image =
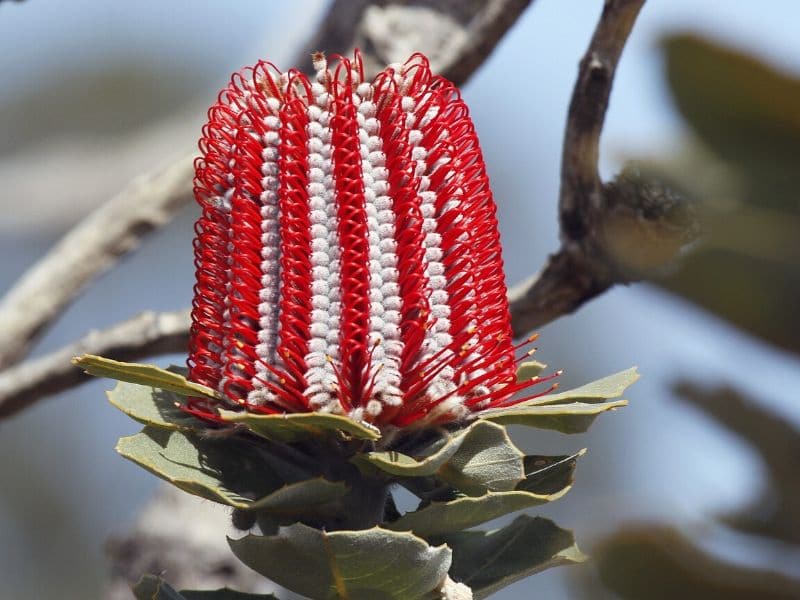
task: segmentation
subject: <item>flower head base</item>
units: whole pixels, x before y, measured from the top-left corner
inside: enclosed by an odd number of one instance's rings
[[[246,410],[269,413],[320,411],[341,414],[380,426],[426,425],[461,420],[476,411],[508,405],[513,395],[530,383],[518,384],[495,209],[478,142],[467,108],[452,83],[431,73],[426,57],[418,54],[366,81],[358,52],[353,61],[340,57],[331,68],[322,53],[314,56],[315,79],[294,70],[284,73],[265,61],[236,75],[211,109],[200,147],[195,192],[203,212],[196,226],[195,252],[197,271],[189,363],[191,379],[215,389]],[[212,408],[194,398],[187,409],[201,414]]]

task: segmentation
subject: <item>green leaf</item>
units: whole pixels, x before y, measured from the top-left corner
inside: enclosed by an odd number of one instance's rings
[[[488,411],[481,414],[480,418],[503,425],[521,425],[553,430],[568,434],[581,433],[586,432],[597,416],[603,412],[609,411],[628,404],[627,399],[596,404],[591,404],[582,402],[537,406],[526,406],[519,408],[499,409],[495,411]]]
[[[518,368],[516,375],[517,381],[521,382],[532,379],[540,375],[543,370],[547,367],[547,365],[538,361],[523,362]]]
[[[540,456],[536,455],[526,456],[524,460],[526,475],[524,480],[517,485],[516,490],[526,491],[538,494],[555,494],[572,485],[577,464],[577,459],[581,457],[587,452],[585,448],[572,455],[550,456]]]
[[[551,394],[520,403],[508,408],[489,409],[478,414],[480,419],[504,425],[516,424],[554,430],[566,433],[584,433],[600,413],[618,408],[628,404],[627,400],[605,401],[611,398],[617,398],[633,383],[639,378],[636,368],[631,368],[568,391]]]
[[[795,600],[800,597],[800,578],[782,573],[778,570],[780,559],[763,567],[747,566],[738,561],[731,562],[704,550],[702,541],[687,538],[684,531],[673,529],[665,525],[627,525],[601,541],[593,552],[595,569],[604,587],[612,593],[608,596],[628,600],[672,600],[682,598],[738,600]],[[598,595],[598,582],[594,579],[591,597]]]
[[[239,592],[227,588],[205,591],[196,591],[184,590],[178,592],[162,579],[152,575],[144,575],[132,590],[137,600],[278,600],[276,596],[269,594],[255,594]]]
[[[235,555],[251,568],[291,591],[319,600],[419,600],[429,597],[444,579],[451,564],[451,550],[445,546],[431,547],[425,541],[409,533],[400,533],[378,528],[360,531],[338,531],[329,533],[299,524],[280,529],[278,536],[259,536],[249,535],[237,540],[229,539],[229,543]]]
[[[680,268],[657,284],[690,300],[748,332],[784,349],[800,354],[800,337],[792,323],[800,300],[800,250],[797,233],[800,223],[800,171],[797,167],[797,149],[800,145],[800,77],[780,71],[744,52],[692,35],[667,36],[663,46],[667,77],[677,107],[705,148],[713,151],[713,158],[695,158],[686,166],[683,158],[665,163],[664,168],[682,186],[697,193],[706,214],[705,235],[695,249],[681,260]]]
[[[208,428],[208,424],[180,410],[175,404],[181,402],[181,397],[175,393],[162,389],[120,381],[115,388],[107,393],[110,403],[124,413],[141,423],[170,429],[201,430]]]
[[[556,500],[566,494],[571,487],[577,458],[585,454],[585,449],[574,455],[553,457],[533,456],[525,458],[527,476],[513,491],[501,492],[488,492],[481,496],[473,497],[467,496],[448,501],[440,502],[434,501],[416,511],[407,513],[389,525],[391,529],[401,531],[410,530],[423,537],[435,536],[472,527],[510,513]]]
[[[446,440],[436,452],[419,460],[397,452],[374,452],[354,456],[353,460],[357,465],[375,468],[397,477],[420,477],[433,476],[454,486],[465,493],[478,495],[488,491],[511,491],[524,477],[523,454],[511,441],[504,427],[485,421],[476,421],[471,426]]]
[[[188,381],[183,375],[151,365],[122,362],[88,354],[80,357],[73,358],[72,363],[84,369],[87,373],[97,377],[106,377],[131,383],[163,389],[184,396],[204,396],[221,400],[222,396],[207,386]]]
[[[664,51],[668,80],[677,108],[705,144],[724,160],[732,164],[752,187],[751,198],[764,207],[797,211],[797,149],[800,145],[800,80],[774,68],[744,53],[693,35],[675,35],[664,39]]]
[[[347,486],[342,482],[332,482],[320,477],[304,481],[288,484],[264,497],[249,504],[250,509],[280,516],[292,516],[305,513],[312,507],[319,506],[333,502],[345,496],[347,492]]]
[[[619,372],[571,390],[543,396],[518,404],[513,407],[534,406],[553,404],[563,404],[569,402],[580,402],[595,403],[612,398],[616,398],[622,395],[628,386],[638,380],[639,376],[635,367]],[[491,414],[509,409],[491,409],[481,414]]]
[[[357,422],[347,417],[338,415],[319,413],[300,413],[276,415],[257,414],[222,410],[219,415],[225,422],[241,424],[257,435],[274,441],[285,442],[291,442],[332,432],[343,432],[356,439],[375,440],[380,439],[380,430],[364,423]]]
[[[544,504],[562,497],[570,488],[566,488],[561,492],[550,495],[539,495],[523,491],[497,492],[488,492],[481,496],[464,496],[448,502],[432,502],[419,510],[407,513],[397,520],[386,526],[395,531],[412,531],[418,535],[426,538],[472,527],[505,515],[509,513]]]
[[[501,529],[492,531],[470,531],[453,533],[436,538],[438,543],[446,543],[453,551],[453,562],[450,572],[451,578],[472,587],[475,600],[480,600],[519,580],[552,567],[583,562],[585,557],[576,546],[571,532],[561,529],[547,519],[523,515],[516,518],[512,523]]]
[[[120,439],[116,449],[120,454],[181,489],[195,495],[237,508],[266,511],[282,515],[290,513],[303,514],[312,507],[329,503],[345,495],[348,489],[344,483],[317,478],[285,485],[281,478],[272,471],[265,459],[255,453],[250,445],[230,439],[207,439],[193,433],[147,426],[141,433]]]

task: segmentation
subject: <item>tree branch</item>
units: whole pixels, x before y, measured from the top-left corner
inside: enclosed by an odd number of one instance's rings
[[[119,257],[135,249],[144,235],[169,222],[174,214],[191,199],[192,158],[187,156],[154,173],[134,179],[128,187],[77,225],[35,265],[28,271],[0,302],[0,370],[15,364],[23,357],[39,335],[81,291],[90,281],[113,265]]]
[[[568,242],[581,240],[592,232],[595,213],[605,210],[603,189],[598,170],[600,138],[616,69],[623,49],[638,14],[645,0],[607,0],[588,49],[580,63],[579,72],[570,103],[562,153],[561,182],[559,205],[562,240]]]
[[[586,53],[581,61],[569,108],[562,153],[561,184],[559,203],[561,248],[551,256],[540,273],[511,289],[509,294],[513,332],[518,336],[571,312],[615,284],[630,281],[631,273],[620,267],[606,243],[606,235],[613,223],[636,218],[641,207],[615,202],[602,182],[598,173],[599,143],[616,68],[630,31],[645,0],[606,0],[602,14]]]
[[[169,485],[163,485],[149,504],[141,511],[131,532],[110,538],[106,548],[112,563],[111,582],[104,595],[105,600],[132,600],[131,585],[145,574],[163,574],[175,588],[194,588],[216,589],[226,586],[238,591],[263,594],[275,592],[277,586],[246,566],[233,555],[226,540],[226,534],[232,534],[230,509],[194,496]]]
[[[45,397],[75,386],[92,379],[70,362],[73,357],[87,353],[101,355],[118,360],[130,361],[157,354],[183,352],[188,346],[188,333],[190,321],[189,310],[166,313],[145,312],[104,330],[90,332],[80,340],[44,356],[27,361],[0,373],[0,419],[7,418]]]
[[[367,73],[376,73],[387,64],[403,61],[414,52],[423,52],[430,61],[432,70],[461,86],[482,65],[505,34],[533,0],[386,0],[369,2],[364,0],[334,0],[322,21],[320,28],[296,56],[295,65],[309,65],[309,55],[316,50],[349,55],[357,46],[362,52]]]

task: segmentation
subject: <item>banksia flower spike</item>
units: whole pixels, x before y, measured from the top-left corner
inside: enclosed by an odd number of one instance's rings
[[[116,449],[123,456],[183,490],[232,508],[234,525],[250,533],[229,541],[232,552],[246,565],[281,586],[310,599],[351,598],[482,598],[534,571],[583,560],[571,534],[545,519],[520,516],[501,530],[480,532],[470,529],[505,514],[559,499],[570,489],[581,450],[566,456],[525,455],[513,442],[504,426],[512,424],[576,433],[586,431],[596,416],[627,404],[618,397],[638,375],[631,369],[563,393],[531,388],[559,375],[540,376],[544,364],[523,360],[534,352],[513,344],[495,208],[475,130],[455,85],[433,74],[422,54],[386,68],[369,82],[357,51],[353,60],[314,55],[315,77],[262,62],[235,75],[209,112],[196,165],[195,195],[202,209],[194,242],[196,271],[188,368],[124,363],[88,354],[74,361],[89,373],[121,381],[108,397],[112,404],[145,426],[139,433],[120,439]],[[170,588],[153,576],[135,586],[136,598],[152,598]],[[401,512],[394,498],[399,486],[419,499],[418,507]],[[207,597],[230,597],[226,589]]]
[[[495,208],[475,131],[466,106],[452,83],[431,73],[427,59],[418,53],[367,82],[359,53],[352,61],[341,57],[331,67],[321,52],[313,57],[316,74],[312,81],[296,70],[283,73],[266,61],[235,75],[211,110],[200,146],[195,192],[203,212],[196,226],[195,252],[197,271],[189,361],[189,379],[213,388],[248,411],[268,413],[328,412],[381,426],[425,425],[462,420],[477,411],[511,405],[513,394],[537,381],[518,384]],[[199,414],[212,414],[207,400],[192,399],[186,409]]]

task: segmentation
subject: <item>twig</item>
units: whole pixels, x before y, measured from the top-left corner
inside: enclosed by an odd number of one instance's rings
[[[72,230],[33,267],[20,280],[7,294],[0,303],[0,371],[14,364],[22,358],[40,333],[51,323],[91,280],[108,269],[119,257],[136,248],[144,235],[169,222],[174,215],[191,198],[192,158],[187,156],[158,171],[136,179],[123,191],[84,220]]]
[[[571,251],[564,248],[550,256],[541,272],[516,285],[509,290],[509,304],[512,317],[512,327],[515,337],[519,337],[530,331],[541,327],[563,315],[571,313],[587,301],[607,290],[612,284],[608,273],[602,262],[596,261],[579,251]]]
[[[189,310],[164,313],[145,312],[105,330],[92,331],[78,341],[49,354],[25,362],[0,373],[0,419],[6,418],[18,412],[42,398],[75,386],[91,379],[70,363],[71,358],[85,353],[101,355],[119,360],[135,360],[152,355],[176,352],[184,352],[188,345]]]
[[[615,216],[608,213],[616,207],[612,206],[598,172],[599,142],[614,76],[622,51],[635,20],[645,0],[607,0],[588,49],[581,62],[569,109],[563,147],[559,205],[562,248],[550,257],[540,274],[513,288],[509,294],[515,334],[521,335],[558,317],[572,312],[585,302],[617,283],[628,281],[610,258],[603,238],[607,221]]]
[[[464,84],[488,57],[507,31],[530,4],[532,0],[403,0],[372,2],[361,0],[334,0],[321,23],[321,27],[298,54],[295,64],[307,65],[310,53],[319,50],[347,55],[356,47],[361,49],[368,73],[374,73],[387,64],[405,60],[412,52],[422,52],[429,58],[432,70],[446,77],[458,85]]]
[[[175,588],[198,588],[215,589],[226,586],[238,591],[262,594],[275,592],[277,587],[262,576],[244,565],[231,553],[225,535],[232,533],[230,510],[226,507],[201,499],[165,484],[139,515],[132,531],[124,536],[115,536],[107,543],[107,552],[111,561],[112,580],[104,595],[105,600],[132,600],[130,585],[145,574],[163,574]]]
[[[599,148],[600,138],[616,69],[623,49],[637,16],[645,0],[606,0],[603,12],[588,49],[580,64],[579,72],[570,103],[562,153],[561,182],[559,205],[562,239],[567,242],[580,241],[593,231],[594,212],[605,210],[603,189],[598,170]]]
[[[470,21],[466,31],[466,35],[457,53],[441,57],[442,65],[436,70],[443,76],[459,85],[467,80],[485,61],[503,37],[532,2],[532,0],[495,0],[487,2],[476,2],[482,8]]]

